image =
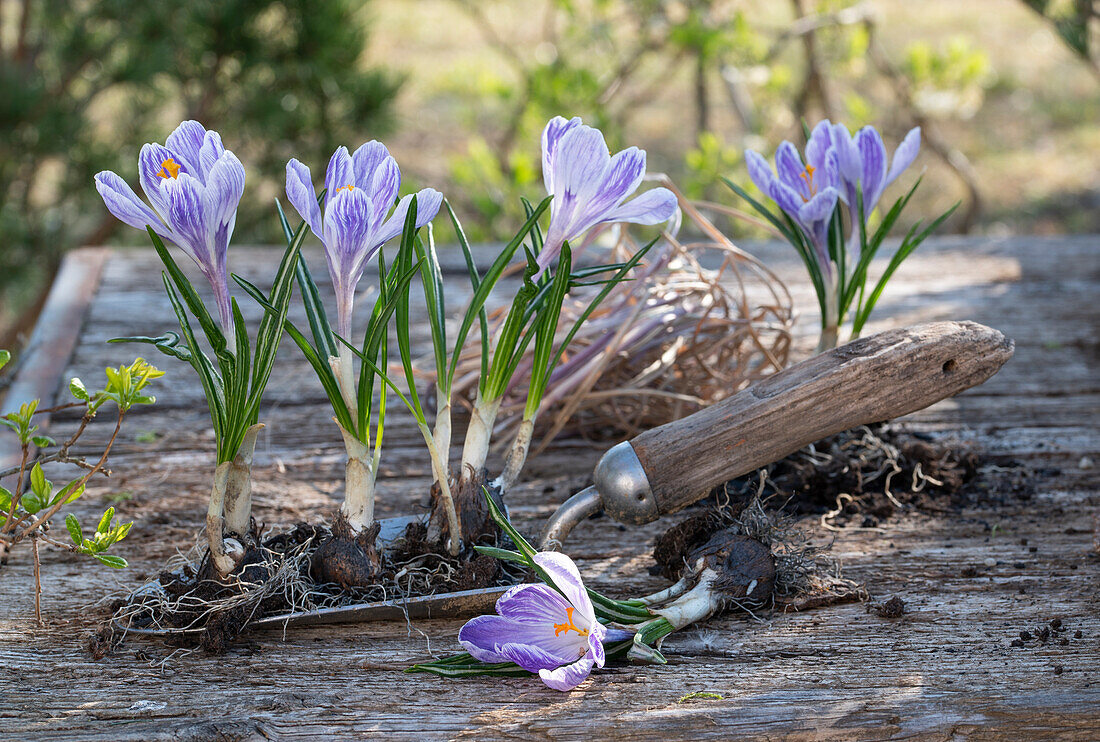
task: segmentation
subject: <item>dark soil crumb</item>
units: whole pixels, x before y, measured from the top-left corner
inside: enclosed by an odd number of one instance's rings
[[[875,606],[875,611],[879,616],[892,619],[902,617],[905,613],[905,603],[901,598],[895,595],[883,603]]]
[[[1024,642],[1019,639],[1015,639],[1010,642],[1010,646],[1018,648],[1024,647]]]
[[[1058,665],[1054,666],[1053,671],[1055,675],[1060,675],[1063,673],[1064,669],[1062,665]]]
[[[960,576],[964,578],[973,578],[978,576],[979,572],[975,567],[971,566],[967,566],[960,571]]]
[[[1074,633],[1073,638],[1076,639],[1081,639],[1083,635],[1081,630],[1076,630]]]

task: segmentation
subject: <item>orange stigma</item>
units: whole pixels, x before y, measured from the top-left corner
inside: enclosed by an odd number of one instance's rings
[[[803,201],[809,201],[809,199],[816,195],[816,189],[813,183],[813,175],[816,169],[811,165],[807,165],[804,173],[799,176],[806,181],[809,191],[809,197],[803,197]]]
[[[575,626],[573,622],[574,607],[567,607],[567,623],[554,624],[555,632],[555,637],[570,630],[576,631],[580,637],[588,636],[590,631],[580,629]]]
[[[180,165],[176,163],[174,159],[170,157],[162,162],[161,170],[156,173],[157,176],[166,179],[171,178],[176,179],[180,171]]]
[[[335,189],[334,194],[346,189],[350,191],[353,190],[355,186],[352,184],[347,184],[349,185],[342,186]]]

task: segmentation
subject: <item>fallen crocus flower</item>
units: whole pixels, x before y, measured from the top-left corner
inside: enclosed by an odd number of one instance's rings
[[[183,121],[167,138],[165,144],[147,143],[142,147],[139,157],[139,182],[153,209],[140,199],[126,181],[114,172],[104,170],[95,176],[96,187],[110,212],[122,222],[139,229],[151,228],[162,238],[178,246],[192,258],[212,287],[226,340],[232,348],[234,337],[227,273],[227,248],[234,228],[237,209],[245,186],[245,170],[237,157],[223,146],[220,135],[214,131],[208,131],[198,121]]]
[[[536,672],[548,687],[562,691],[572,690],[587,678],[594,666],[603,667],[605,659],[603,643],[608,630],[596,620],[594,609],[576,566],[568,556],[554,552],[540,552],[531,558],[549,577],[553,584],[522,584],[509,589],[495,604],[499,615],[481,616],[470,620],[460,630],[459,641],[472,656],[483,663],[512,662],[530,672]]]
[[[611,156],[603,135],[598,129],[584,125],[579,117],[567,120],[559,116],[547,123],[542,136],[542,168],[546,191],[555,198],[551,204],[551,218],[543,248],[536,260],[543,271],[556,260],[564,242],[571,242],[599,224],[622,222],[653,225],[668,221],[675,213],[678,205],[674,193],[662,187],[652,189],[631,200],[626,201],[639,187],[646,172],[646,155],[644,150],[632,146]]]

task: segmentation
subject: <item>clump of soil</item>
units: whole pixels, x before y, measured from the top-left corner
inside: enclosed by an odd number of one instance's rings
[[[880,617],[892,619],[902,617],[906,611],[905,603],[903,599],[895,595],[882,603],[874,606],[874,610]]]
[[[899,510],[910,508],[939,512],[955,507],[966,490],[981,488],[982,463],[978,454],[961,442],[938,441],[929,436],[911,432],[895,424],[881,424],[850,430],[824,439],[764,468],[760,472],[733,480],[717,490],[721,495],[735,501],[747,501],[763,486],[766,493],[785,501],[784,509],[795,515],[821,514],[827,524],[872,527]],[[1008,487],[1019,492],[1025,485],[1020,481]],[[999,473],[1011,472],[1001,467]]]
[[[169,643],[220,652],[237,639],[253,621],[269,616],[317,610],[351,604],[405,598],[518,583],[525,576],[522,568],[479,553],[474,544],[514,548],[488,515],[487,505],[480,510],[467,498],[466,519],[471,525],[458,556],[448,554],[446,529],[435,526],[442,520],[433,514],[427,523],[411,522],[401,537],[381,549],[377,543],[379,523],[356,535],[338,513],[331,528],[300,523],[289,531],[265,536],[258,527],[245,539],[246,556],[236,571],[221,581],[206,553],[162,572],[157,579],[113,605],[113,616],[89,642],[89,651],[100,657],[132,632],[163,635]],[[480,477],[476,488],[483,502]]]

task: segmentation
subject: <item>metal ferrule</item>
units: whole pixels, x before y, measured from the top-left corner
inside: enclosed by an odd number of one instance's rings
[[[596,465],[593,485],[572,496],[561,505],[547,523],[540,540],[540,548],[547,550],[560,550],[562,542],[578,523],[602,509],[610,516],[621,523],[636,525],[651,522],[659,516],[659,510],[644,469],[630,442],[622,442],[608,450]]]

